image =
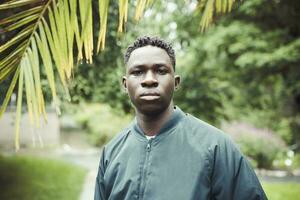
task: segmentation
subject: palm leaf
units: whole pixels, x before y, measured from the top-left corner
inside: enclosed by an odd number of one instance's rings
[[[202,17],[200,21],[200,28],[201,32],[202,32],[209,27],[213,20],[215,15],[221,13],[226,13],[231,11],[232,10],[232,6],[235,1],[236,0],[199,0],[198,3],[197,10],[202,13]]]
[[[105,46],[106,26],[107,28],[107,17],[108,13],[109,1],[105,1],[99,0],[99,13],[100,21],[99,19],[100,25],[100,31],[98,39],[97,50],[98,53],[100,49],[103,50]],[[125,2],[120,2],[124,4],[123,7],[125,4]],[[123,11],[124,12],[122,16],[125,15],[125,12]]]
[[[31,124],[38,126],[42,114],[46,120],[45,111],[45,106],[40,77],[40,67],[43,66],[57,111],[59,113],[58,99],[56,90],[55,71],[59,73],[59,79],[65,89],[66,94],[68,94],[67,82],[71,76],[74,62],[73,59],[74,39],[76,36],[76,43],[77,47],[84,46],[84,55],[87,60],[91,61],[93,47],[91,22],[91,4],[87,4],[83,10],[77,10],[76,4],[77,0],[57,0],[59,1],[50,0],[41,2],[36,0],[13,0],[0,4],[0,10],[8,9],[11,11],[17,10],[14,14],[6,18],[0,20],[2,31],[12,34],[18,32],[13,37],[0,46],[0,82],[8,78],[12,73],[14,75],[3,102],[0,111],[1,116],[4,112],[19,78],[18,93],[15,144],[17,150],[19,147],[19,125],[21,113],[22,99],[23,90],[25,90],[28,111]],[[77,18],[77,11],[83,19],[81,24]],[[87,27],[87,31],[83,28],[80,34],[79,27]],[[26,6],[26,10],[20,9]],[[77,49],[81,51],[82,47]],[[41,64],[38,59],[41,59]]]
[[[0,20],[0,25],[1,25],[12,22],[16,21],[25,17],[27,17],[34,14],[38,13],[44,8],[41,6],[36,6],[38,7],[34,7],[30,9],[23,11],[20,12],[6,18]]]
[[[23,69],[24,68],[20,67],[20,73],[18,87],[18,91],[17,108],[16,112],[15,129],[15,147],[16,151],[19,150],[20,146],[19,144],[20,126],[20,122],[22,106],[23,92],[23,75],[24,77]]]
[[[123,32],[124,29],[123,28],[124,24],[127,22],[128,8],[128,1],[126,0],[119,0],[119,19],[118,32]]]

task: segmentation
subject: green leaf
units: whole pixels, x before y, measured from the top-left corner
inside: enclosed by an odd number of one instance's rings
[[[14,8],[30,4],[41,1],[39,0],[12,0],[5,3],[1,4],[0,5],[0,10],[12,8]]]
[[[14,37],[4,44],[5,45],[0,46],[0,53],[1,53],[8,48],[17,43],[21,41],[31,34],[33,30],[34,26],[34,24],[33,24],[31,25],[30,25],[24,29],[15,37]]]
[[[20,60],[21,55],[20,55],[24,50],[26,46],[24,45],[28,42],[26,41],[23,42],[17,47],[15,51],[13,51],[2,60],[0,60],[0,70],[1,70],[6,67],[8,67],[12,65],[11,63],[15,62],[15,61],[19,62]]]
[[[7,27],[4,28],[4,31],[8,32],[16,29],[29,23],[30,22],[31,22],[39,18],[40,15],[39,14],[35,14],[24,18],[23,19],[16,22],[17,23],[12,24]]]
[[[99,13],[100,21],[99,19],[100,25],[100,31],[98,39],[97,50],[97,54],[101,48],[102,51],[103,50],[105,46],[106,29],[107,25],[107,17],[109,4],[109,0],[99,0]]]
[[[123,32],[123,27],[126,22],[127,22],[128,8],[128,0],[119,0],[119,19],[118,32]],[[101,15],[100,18],[101,20]]]
[[[38,48],[39,48],[42,59],[44,64],[45,70],[49,84],[51,90],[54,103],[56,107],[57,113],[60,114],[60,110],[58,106],[58,100],[56,90],[56,86],[54,77],[53,66],[51,59],[51,56],[47,42],[47,40],[44,34],[43,33],[42,35],[41,39],[40,36],[36,33],[35,32],[35,37],[37,44]],[[42,30],[41,33],[42,33],[44,32]],[[41,24],[40,26],[42,26]]]
[[[214,0],[207,0],[206,3],[203,15],[200,22],[201,32],[203,32],[209,25],[212,21],[214,9]]]
[[[84,49],[84,55],[87,62],[87,63],[91,63],[92,62],[93,44],[93,32],[92,13],[92,1],[90,0],[86,0],[88,1],[79,1],[79,9],[82,26],[82,30],[81,37],[83,43]],[[108,0],[104,0],[106,1]]]
[[[8,17],[0,20],[0,25],[2,25],[15,21],[19,20],[37,13],[41,12],[43,8],[43,6],[38,6],[18,13]]]
[[[5,111],[8,104],[11,96],[15,87],[16,83],[18,79],[20,70],[19,66],[16,70],[12,80],[5,97],[0,110],[0,117],[2,116]]]
[[[30,63],[30,66],[32,66],[33,75],[34,81],[35,91],[37,99],[36,102],[38,106],[38,115],[39,115],[43,114],[44,106],[43,96],[41,83],[40,79],[39,60],[37,48],[36,43],[34,38],[33,37],[31,42],[32,50],[28,48],[28,55]]]
[[[134,17],[136,21],[139,21],[141,18],[145,8],[147,1],[148,0],[138,0],[135,13],[135,17]]]
[[[23,69],[24,69],[24,74],[25,86],[26,96],[27,104],[27,108],[29,116],[29,120],[32,126],[33,125],[34,125],[36,121],[35,119],[34,112],[34,103],[32,98],[34,95],[34,90],[31,89],[31,80],[32,76],[31,75],[31,71],[28,59],[28,56],[24,56],[26,57],[23,59],[21,64]]]
[[[18,151],[20,147],[19,143],[20,127],[20,122],[22,106],[23,87],[23,68],[21,65],[20,70],[20,72],[18,88],[17,103],[16,113],[15,128],[15,145],[16,151]]]
[[[1,82],[11,74],[17,67],[18,66],[14,65],[11,67],[7,67],[2,70],[1,69],[0,78],[0,82]]]

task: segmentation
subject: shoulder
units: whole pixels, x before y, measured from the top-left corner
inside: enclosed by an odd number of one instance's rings
[[[241,151],[235,143],[228,134],[217,128],[193,116],[194,115],[187,114],[185,118],[182,122],[180,126],[181,126],[181,130],[184,134],[191,145],[198,149],[206,150],[213,155],[217,152],[223,154],[231,154],[234,152],[237,154],[242,155]]]
[[[212,125],[204,121],[189,114],[186,114],[186,116],[181,125],[183,129],[184,130],[185,130],[195,138],[198,138],[202,140],[207,140],[211,142],[219,142],[223,141],[223,142],[227,141],[231,142],[231,141],[230,137],[226,133]]]
[[[130,123],[127,127],[122,130],[105,145],[103,149],[105,156],[106,157],[110,155],[114,152],[118,150],[126,140],[128,137],[131,131],[132,123]]]

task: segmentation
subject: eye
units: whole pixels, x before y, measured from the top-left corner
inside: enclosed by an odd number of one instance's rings
[[[158,68],[157,71],[158,74],[163,75],[167,73],[168,72],[167,69],[163,68]]]
[[[143,72],[142,70],[133,70],[131,73],[132,75],[137,76],[141,75]]]

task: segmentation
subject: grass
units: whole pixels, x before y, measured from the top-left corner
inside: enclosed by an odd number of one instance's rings
[[[63,200],[74,200],[78,199],[82,188],[84,178],[86,171],[79,167],[60,161],[30,157],[18,156],[6,157],[0,156],[0,199],[11,200]]]
[[[290,183],[292,182],[287,183],[281,182],[283,183],[268,183],[264,182],[262,184],[265,191],[269,200],[293,200],[300,199],[300,183]]]

